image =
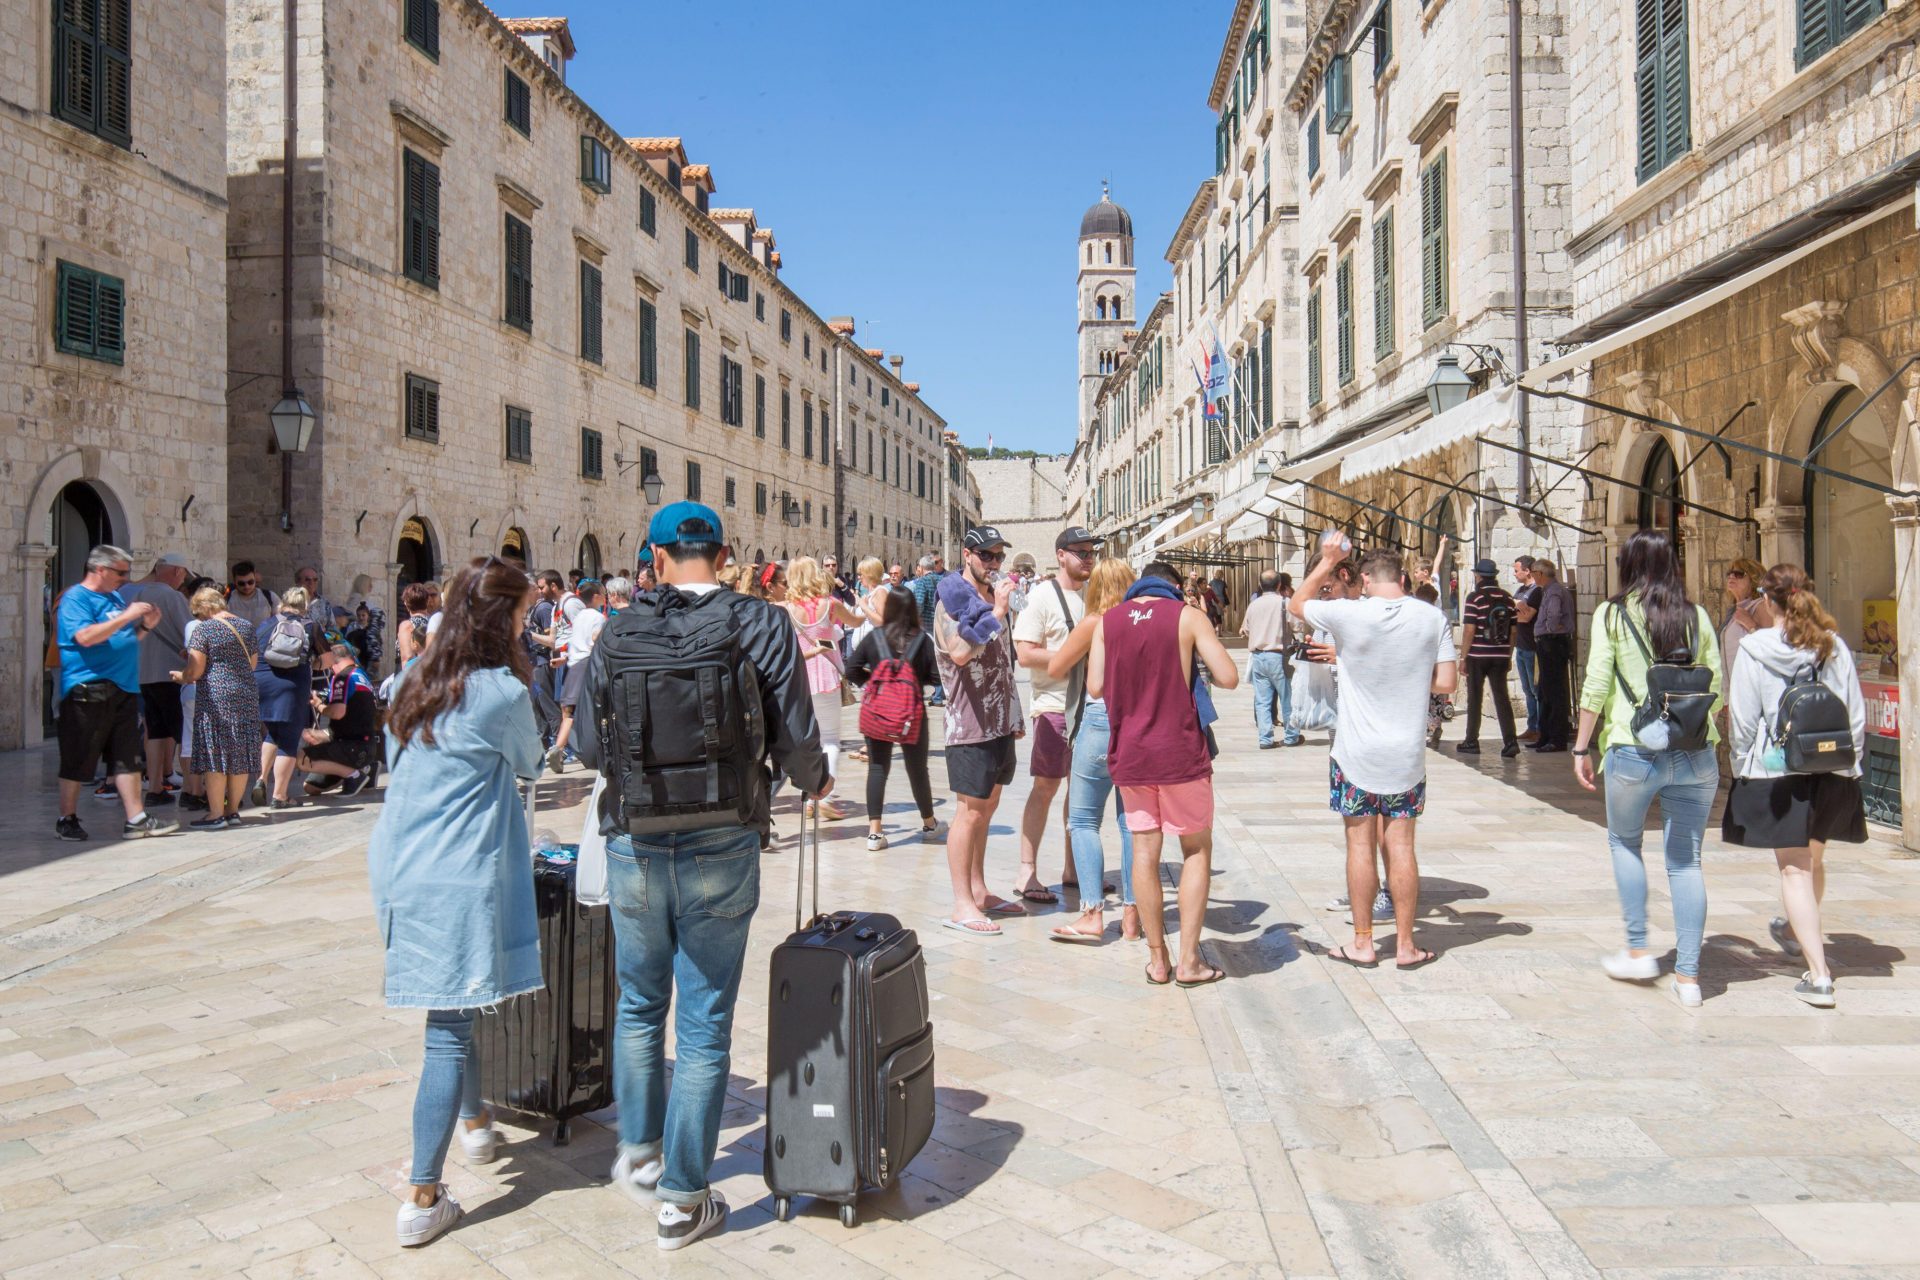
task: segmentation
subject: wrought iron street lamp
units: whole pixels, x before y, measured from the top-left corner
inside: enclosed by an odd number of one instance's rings
[[[1460,368],[1458,357],[1448,351],[1438,357],[1436,366],[1426,385],[1426,397],[1431,414],[1436,417],[1464,403],[1472,390],[1473,380]]]
[[[268,412],[276,447],[283,453],[299,453],[305,451],[310,441],[316,420],[315,412],[298,388],[293,388]]]
[[[647,502],[651,505],[657,505],[661,498],[663,486],[662,478],[657,471],[650,470],[643,475],[642,486]]]

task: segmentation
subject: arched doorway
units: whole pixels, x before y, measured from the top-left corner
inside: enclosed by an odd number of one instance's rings
[[[415,516],[408,519],[402,527],[394,558],[399,566],[396,579],[396,616],[405,612],[399,608],[398,596],[412,583],[435,580],[438,575],[438,561],[436,541],[430,524],[421,517]]]
[[[1678,500],[1679,472],[1675,454],[1665,439],[1656,436],[1647,453],[1639,479],[1641,490],[1638,496],[1637,526],[1642,529],[1659,529],[1669,533],[1677,560],[1684,573],[1685,549],[1680,522],[1683,504]]]
[[[116,541],[110,512],[100,493],[86,480],[69,481],[56,496],[47,513],[47,544],[55,549],[47,563],[42,595],[43,635],[51,636],[53,632],[52,606],[59,593],[85,576],[85,560],[93,546]],[[58,670],[45,672],[42,694],[42,735],[48,738],[55,733],[54,711],[57,700]]]
[[[514,561],[523,567],[530,568],[531,564],[528,549],[530,542],[524,530],[516,526],[511,526],[505,531],[498,554],[503,559]]]
[[[1869,602],[1884,602],[1890,619],[1896,584],[1894,532],[1885,499],[1876,491],[1808,471],[1804,476],[1805,563],[1823,601],[1837,621],[1839,633],[1856,653],[1892,652],[1890,644],[1876,646],[1875,637],[1867,635],[1865,617]],[[1813,437],[1820,465],[1886,485],[1893,484],[1889,434],[1876,406],[1859,415],[1842,435],[1834,436],[1835,429],[1861,406],[1862,396],[1858,389],[1848,385],[1824,407]]]
[[[1424,522],[1429,528],[1420,530],[1421,553],[1434,557],[1434,581],[1444,587],[1443,597],[1447,611],[1457,619],[1463,593],[1459,569],[1461,538],[1459,517],[1451,493],[1443,493],[1425,513]],[[1443,534],[1445,538],[1444,552],[1439,546]]]
[[[589,533],[581,538],[575,563],[586,576],[596,578],[600,577],[603,571],[600,547],[596,537]]]

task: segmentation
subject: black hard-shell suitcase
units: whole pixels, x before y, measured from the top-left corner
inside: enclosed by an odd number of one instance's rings
[[[770,967],[765,1179],[773,1194],[776,1219],[789,1220],[794,1195],[807,1195],[839,1203],[842,1224],[855,1225],[855,1201],[862,1188],[889,1189],[929,1139],[934,1125],[934,1051],[924,959],[916,935],[891,915],[876,913],[818,913],[818,818],[813,820],[814,916],[801,928],[796,898],[796,931],[773,951]]]
[[[567,1145],[572,1117],[608,1106],[612,1100],[612,1043],[617,997],[613,934],[608,906],[581,906],[574,899],[575,865],[550,863],[535,858],[534,875],[544,989],[517,996],[481,1013],[476,1026],[483,1098],[500,1106],[556,1119],[555,1145]]]

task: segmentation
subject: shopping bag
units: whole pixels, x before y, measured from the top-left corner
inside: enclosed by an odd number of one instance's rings
[[[1333,664],[1300,661],[1294,668],[1294,682],[1287,728],[1295,732],[1330,729],[1336,722],[1337,684]]]
[[[600,801],[607,782],[604,776],[598,776],[595,780],[588,802],[579,841],[574,887],[575,899],[580,905],[593,906],[604,905],[609,901],[606,840],[600,829]]]

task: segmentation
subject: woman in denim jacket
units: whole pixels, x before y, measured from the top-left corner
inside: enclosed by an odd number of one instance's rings
[[[483,1164],[497,1155],[497,1138],[480,1106],[475,1010],[542,986],[529,833],[516,783],[539,775],[543,751],[528,690],[530,670],[519,632],[535,591],[524,571],[490,556],[459,572],[446,587],[442,626],[433,644],[400,680],[387,724],[390,782],[369,849],[369,874],[385,951],[385,993],[389,1007],[427,1009],[424,1060],[413,1116],[414,1147],[410,1195],[398,1212],[397,1233],[402,1246],[424,1245],[452,1226],[461,1211],[440,1180],[457,1116],[468,1161]]]
[[[1656,657],[1691,649],[1693,663],[1711,670],[1710,691],[1718,697],[1722,680],[1717,631],[1704,609],[1688,601],[1672,542],[1664,531],[1639,529],[1620,554],[1622,592],[1595,610],[1573,759],[1577,780],[1588,791],[1596,790],[1596,746],[1605,772],[1608,841],[1626,929],[1626,949],[1602,959],[1607,975],[1621,981],[1651,981],[1659,976],[1659,963],[1648,947],[1646,911],[1647,879],[1642,853],[1646,813],[1657,798],[1662,808],[1666,864],[1676,932],[1673,996],[1685,1008],[1699,1008],[1698,963],[1708,908],[1700,860],[1703,837],[1719,779],[1715,717],[1707,717],[1707,744],[1699,750],[1669,749],[1663,738],[1667,721],[1655,721],[1640,738],[1632,728],[1635,706],[1626,690],[1646,696],[1649,662],[1632,636],[1636,631]]]

